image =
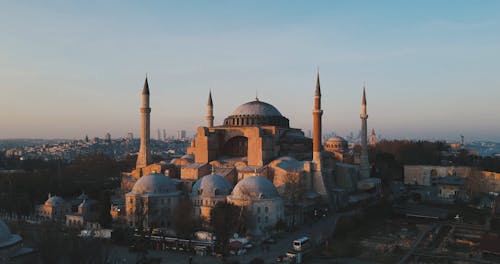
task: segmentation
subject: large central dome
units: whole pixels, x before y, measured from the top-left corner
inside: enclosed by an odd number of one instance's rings
[[[245,115],[266,116],[282,116],[281,114],[275,107],[268,103],[257,100],[256,100],[244,104],[239,106],[233,113],[233,115]]]
[[[268,103],[260,101],[256,97],[256,100],[243,104],[236,108],[232,115],[228,117],[224,120],[224,126],[272,126],[289,127],[289,120],[285,117],[272,105]]]

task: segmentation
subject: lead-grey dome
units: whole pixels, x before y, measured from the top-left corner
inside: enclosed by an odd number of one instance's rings
[[[272,105],[268,103],[257,100],[243,104],[236,108],[232,115],[231,115],[224,120],[224,126],[272,126],[289,127],[289,120],[285,117]]]
[[[176,191],[176,185],[174,181],[167,176],[157,173],[152,173],[154,174],[149,174],[142,177],[137,180],[133,187],[131,192],[135,194],[160,194],[174,192]]]
[[[192,189],[192,195],[195,196],[199,195],[204,196],[208,196],[229,195],[232,189],[232,185],[222,176],[215,174],[211,174],[203,177],[198,180],[194,185]]]
[[[9,229],[6,224],[5,224],[3,220],[0,219],[0,244],[7,241],[11,239],[12,235]]]
[[[62,198],[58,196],[51,196],[46,200],[45,204],[49,206],[53,206],[55,207],[63,205],[65,202],[66,201]]]
[[[334,137],[330,137],[327,141],[328,142],[337,142],[348,143],[346,142],[348,141],[343,138],[339,136],[332,136]]]
[[[250,199],[253,200],[266,199],[270,199],[280,197],[277,190],[273,183],[266,178],[262,176],[248,176],[243,179],[237,183],[233,190],[231,195],[233,199],[237,199],[246,200]]]
[[[233,113],[233,115],[245,115],[266,116],[282,116],[280,112],[272,105],[258,100],[256,100],[240,105]]]

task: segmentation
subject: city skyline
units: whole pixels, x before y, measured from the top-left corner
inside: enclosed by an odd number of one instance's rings
[[[385,138],[442,139],[458,141],[461,133],[468,139],[500,141],[500,107],[495,100],[500,94],[500,80],[496,63],[500,58],[498,50],[499,3],[493,1],[475,5],[451,1],[414,3],[407,5],[397,2],[365,3],[361,6],[344,3],[316,2],[213,2],[190,1],[186,2],[152,2],[147,5],[125,2],[100,4],[78,3],[0,3],[0,28],[4,33],[0,38],[0,72],[2,96],[0,102],[5,110],[0,113],[0,138],[81,138],[86,135],[102,137],[109,132],[113,137],[124,136],[129,132],[139,135],[140,123],[140,96],[144,75],[147,71],[151,93],[151,129],[166,129],[170,136],[183,129],[191,136],[198,126],[204,125],[206,101],[210,89],[214,98],[214,125],[219,125],[238,106],[255,98],[257,92],[260,100],[271,103],[295,126],[306,132],[312,128],[312,103],[316,71],[319,66],[322,84],[324,133],[334,131],[341,136],[360,129],[362,83],[365,79],[370,122],[368,126]]]

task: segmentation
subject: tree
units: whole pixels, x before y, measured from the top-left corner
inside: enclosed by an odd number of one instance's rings
[[[468,195],[472,198],[482,193],[486,193],[490,191],[491,187],[488,181],[484,175],[479,171],[475,169],[473,169],[470,176],[465,178],[465,188],[467,192]]]
[[[226,252],[229,238],[236,232],[239,231],[241,223],[240,214],[242,208],[229,203],[223,202],[218,202],[211,212],[211,216],[213,228],[214,233],[216,237],[216,250],[219,252]]]
[[[105,190],[104,190],[100,192],[99,207],[99,221],[101,225],[103,228],[107,228],[111,227],[112,219],[111,214],[110,216],[111,202],[111,195],[109,191]]]
[[[174,208],[175,214],[174,222],[175,230],[177,235],[183,238],[188,238],[200,227],[200,223],[194,213],[194,208],[191,201],[188,199],[182,199],[177,205],[175,209]]]
[[[291,215],[292,222],[291,223],[291,227],[295,226],[296,222],[296,217],[299,212],[299,201],[301,201],[304,195],[307,190],[304,181],[304,177],[301,177],[300,172],[292,171],[286,173],[283,177],[284,189],[283,196],[288,206],[286,207],[290,210],[288,215]]]

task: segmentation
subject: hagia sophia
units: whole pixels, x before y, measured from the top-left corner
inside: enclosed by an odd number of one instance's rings
[[[144,227],[173,228],[173,215],[175,206],[184,197],[189,197],[196,213],[207,227],[210,223],[211,211],[219,201],[241,206],[251,216],[248,233],[258,237],[269,233],[280,220],[289,225],[301,224],[305,216],[321,206],[335,210],[363,200],[370,199],[380,193],[380,179],[370,177],[370,165],[368,159],[367,107],[365,89],[363,85],[361,116],[361,151],[358,155],[352,153],[346,140],[340,137],[332,137],[322,144],[322,118],[320,78],[318,72],[313,99],[313,129],[312,138],[306,137],[301,129],[290,127],[289,119],[274,106],[257,98],[238,107],[219,125],[214,125],[214,102],[210,91],[208,98],[205,126],[199,126],[185,155],[167,162],[153,163],[150,144],[150,118],[151,110],[149,102],[150,92],[147,77],[142,90],[141,125],[141,141],[135,170],[122,173],[121,193],[124,203],[112,205],[111,215],[131,227],[139,225],[140,220]],[[292,203],[300,209],[289,210]],[[376,139],[373,130],[370,144]]]

